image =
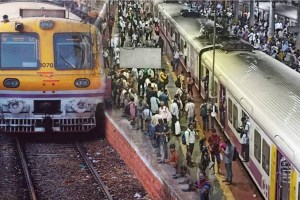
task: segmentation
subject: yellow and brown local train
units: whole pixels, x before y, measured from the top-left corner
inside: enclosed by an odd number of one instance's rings
[[[101,47],[102,41],[99,28],[101,20],[96,20],[95,24],[84,23],[81,19],[64,8],[46,3],[32,3],[17,2],[0,4],[0,10],[6,13],[0,26],[0,132],[7,132],[88,132],[103,126],[103,105],[104,77],[102,73]]]

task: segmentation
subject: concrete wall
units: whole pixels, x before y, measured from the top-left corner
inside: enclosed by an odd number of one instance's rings
[[[124,161],[129,168],[133,171],[140,181],[146,190],[153,200],[169,200],[180,199],[176,195],[168,185],[164,183],[164,182],[159,175],[146,160],[144,160],[140,154],[139,150],[127,137],[121,130],[119,130],[117,126],[110,117],[106,113],[106,137],[108,141],[118,153]]]

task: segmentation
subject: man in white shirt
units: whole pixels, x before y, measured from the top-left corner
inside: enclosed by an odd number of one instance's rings
[[[192,124],[194,120],[195,114],[195,103],[194,105],[193,100],[192,98],[188,98],[188,101],[185,106],[185,110],[187,114],[187,122],[188,124]]]
[[[131,73],[131,74],[134,78],[134,80],[137,80],[138,78],[138,72],[137,68],[132,68]]]
[[[179,119],[179,110],[177,100],[175,97],[172,101],[171,105],[170,106],[170,110],[172,117],[171,130],[174,134],[175,132],[175,124]]]
[[[243,159],[244,162],[248,162],[249,160],[249,139],[248,134],[244,133],[242,136],[241,140],[240,138],[240,143],[242,147],[241,151],[241,155]]]
[[[144,96],[145,89],[144,84],[145,80],[144,73],[144,69],[140,69],[138,73],[138,95],[140,95]],[[141,92],[141,86],[142,88],[142,95]]]
[[[133,47],[135,47],[137,43],[137,37],[138,37],[136,33],[134,32],[132,35],[132,41]]]
[[[195,139],[196,133],[194,130],[194,126],[193,124],[189,124],[187,129],[184,134],[185,134],[186,142],[187,154],[186,158],[187,162],[187,165],[191,166],[192,164],[192,155],[194,148],[196,137]]]
[[[109,68],[109,63],[108,59],[109,53],[108,49],[104,48],[103,51],[103,56],[104,66],[105,68]]]
[[[138,96],[135,91],[134,89],[129,89],[129,95],[134,98],[134,104],[137,105],[139,104],[139,101]]]
[[[184,57],[184,64],[186,68],[187,66],[187,60],[188,54],[188,50],[186,45],[184,45],[183,53]]]
[[[155,74],[153,69],[149,68],[147,71],[148,76],[152,79],[155,78]]]
[[[247,115],[245,121],[244,132],[248,135],[249,135],[250,125],[251,125],[250,122],[249,118]]]
[[[155,96],[152,96],[150,99],[150,104],[152,105],[150,105],[152,113],[157,113],[159,108],[159,103],[160,103],[159,99]]]
[[[180,60],[180,54],[178,49],[177,48],[173,54],[173,71],[177,71],[178,69],[179,64]]]
[[[175,91],[176,96],[177,94],[180,98],[183,93],[182,89],[181,88],[177,88],[176,93]]]
[[[153,91],[158,91],[158,86],[152,78],[151,87],[155,90]]]

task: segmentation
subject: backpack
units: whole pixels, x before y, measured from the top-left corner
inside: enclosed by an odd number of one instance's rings
[[[203,104],[200,109],[200,115],[203,117],[207,116],[207,104]]]
[[[233,152],[233,156],[232,160],[235,161],[238,159],[239,155],[238,151],[237,150],[235,146]]]
[[[184,131],[181,138],[182,140],[182,144],[185,145],[186,145],[186,140],[185,133]],[[189,132],[189,134],[191,133],[187,130],[185,130]]]
[[[175,82],[175,86],[179,88],[181,87],[180,77],[179,76]]]

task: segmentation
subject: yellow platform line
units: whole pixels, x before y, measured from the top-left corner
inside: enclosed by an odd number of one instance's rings
[[[235,200],[235,198],[233,195],[232,191],[231,191],[229,186],[224,182],[222,182],[225,178],[224,176],[217,173],[216,174],[216,170],[214,168],[215,174],[215,175],[219,183],[224,195],[226,200]],[[168,56],[163,56],[163,58],[165,61],[168,67],[169,71],[169,73],[174,81],[177,79],[176,73],[172,71],[173,69],[167,57]],[[203,138],[204,136],[202,129],[201,130],[200,125],[201,124],[197,123],[197,129],[199,138]],[[186,145],[183,145],[181,141],[181,136],[180,138],[180,144],[182,149],[186,151]],[[185,153],[184,155],[183,153],[184,157],[186,157]]]
[[[175,73],[176,72],[171,71],[173,70],[171,64],[170,64],[168,59],[167,56],[163,56],[164,59],[168,67],[169,71],[169,73],[174,81],[178,80],[177,79],[177,77]],[[199,123],[196,124],[196,129],[198,133],[199,138],[203,138],[204,136],[203,132],[202,131],[201,127]]]

